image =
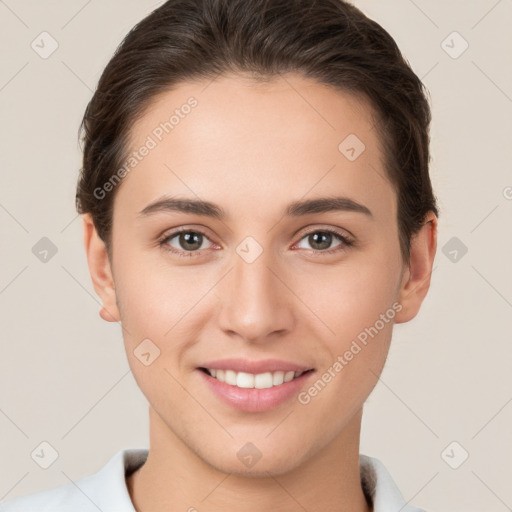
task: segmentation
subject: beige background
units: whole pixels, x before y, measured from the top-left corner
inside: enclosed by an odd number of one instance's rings
[[[434,122],[432,130],[433,182],[441,207],[439,242],[431,290],[417,319],[395,328],[392,348],[382,377],[365,407],[361,452],[383,460],[407,500],[432,512],[512,511],[512,327],[512,188],[511,157],[512,68],[510,64],[512,9],[511,0],[440,1],[412,0],[377,1],[361,0],[354,3],[389,31],[431,93]],[[2,54],[0,73],[0,215],[1,237],[0,305],[1,317],[0,396],[0,500],[59,485],[97,471],[120,448],[148,445],[147,405],[128,368],[119,325],[103,322],[98,315],[100,305],[91,284],[82,244],[81,224],[74,210],[74,192],[81,154],[76,140],[79,122],[103,69],[120,40],[132,26],[160,3],[146,0],[38,1],[0,0],[0,46]],[[50,443],[60,456],[47,470],[37,466],[30,454],[44,441]],[[43,60],[30,46],[42,31],[48,31],[60,46],[51,56]],[[59,251],[44,264],[31,249],[43,237],[48,237]],[[454,237],[469,250],[452,262]],[[460,461],[465,449],[470,456],[457,470],[449,467]],[[464,41],[452,31],[457,31],[470,47],[455,59]]]

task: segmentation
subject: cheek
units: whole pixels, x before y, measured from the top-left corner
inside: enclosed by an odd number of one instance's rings
[[[386,266],[382,260],[378,265],[373,261],[366,265],[361,264],[356,268],[344,268],[335,279],[325,280],[324,294],[317,293],[310,297],[313,304],[312,309],[318,311],[324,324],[329,326],[329,331],[323,328],[318,333],[317,352],[321,361],[318,368],[317,377],[298,397],[300,403],[317,424],[322,424],[327,436],[336,434],[350,417],[357,412],[373,389],[385,363],[391,340],[394,319],[401,306],[396,301],[396,283],[399,278],[399,267],[395,265],[385,272]]]
[[[118,295],[120,315],[124,330],[123,334],[125,347],[133,371],[138,373],[142,380],[148,373],[137,359],[137,355],[147,346],[150,352],[158,353],[158,357],[151,365],[155,370],[167,368],[173,373],[181,370],[177,367],[190,365],[189,349],[200,337],[201,331],[210,312],[208,308],[208,294],[216,280],[210,272],[194,270],[189,267],[172,267],[162,258],[147,258],[139,257],[125,258],[119,262],[116,289]],[[170,375],[163,375],[164,381]],[[143,389],[144,384],[139,382]]]
[[[171,267],[160,254],[158,250],[153,249],[154,253],[148,256],[141,252],[135,255],[128,253],[126,257],[120,258],[116,266],[116,288],[122,317],[128,330],[151,333],[163,337],[172,326],[182,318],[201,297],[205,292],[207,287],[204,278],[199,277],[198,272],[182,267]]]
[[[297,294],[301,296],[325,327],[325,339],[337,340],[332,343],[340,349],[348,341],[357,336],[362,330],[375,324],[379,319],[381,314],[386,314],[396,300],[397,294],[397,288],[400,278],[400,263],[398,259],[391,258],[373,253],[351,261],[347,260],[347,264],[338,266],[327,274],[322,270],[299,279],[300,289]],[[387,315],[393,320],[396,310],[391,309]]]
[[[194,305],[207,290],[201,291],[193,286],[187,288],[187,282],[167,269],[161,267],[159,262],[152,262],[125,258],[118,264],[118,282],[116,286],[123,329],[124,344],[129,364],[137,384],[149,402],[158,410],[166,410],[170,396],[176,408],[182,401],[190,406],[185,395],[177,382],[182,381],[178,366],[182,361],[192,340],[197,339],[196,333],[190,323],[190,315]]]

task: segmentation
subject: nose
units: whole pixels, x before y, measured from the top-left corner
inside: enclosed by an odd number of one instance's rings
[[[234,266],[222,283],[216,294],[220,298],[219,327],[230,336],[252,343],[263,343],[275,340],[277,336],[282,336],[291,331],[295,320],[293,313],[293,294],[290,290],[287,282],[289,278],[288,274],[280,270],[278,266],[274,264],[265,250],[255,261],[249,263],[235,253]]]

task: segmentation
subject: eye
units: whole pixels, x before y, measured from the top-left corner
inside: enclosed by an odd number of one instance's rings
[[[197,230],[183,228],[167,235],[159,242],[160,246],[169,251],[183,257],[192,257],[197,255],[196,253],[204,249],[208,248],[208,244],[203,244],[210,239],[204,233]]]
[[[166,235],[160,240],[159,245],[166,250],[171,252],[180,257],[191,257],[200,256],[202,251],[208,248],[208,242],[214,245],[203,231],[187,228],[181,228],[171,233]],[[306,240],[310,244],[313,254],[320,255],[330,254],[341,251],[353,245],[354,241],[346,235],[330,229],[317,229],[304,234],[297,246],[301,248],[302,240]],[[338,239],[339,243],[329,250],[332,243]]]
[[[306,240],[310,245],[313,251],[317,253],[326,254],[341,251],[353,245],[354,241],[347,236],[336,231],[324,229],[320,230],[318,229],[309,232],[304,235],[298,245],[299,247],[302,240]],[[336,239],[341,242],[332,249],[327,250]]]

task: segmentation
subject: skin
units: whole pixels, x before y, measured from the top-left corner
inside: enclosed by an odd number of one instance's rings
[[[226,75],[209,82],[188,82],[158,96],[131,129],[131,148],[140,147],[154,128],[193,95],[199,103],[119,184],[114,203],[111,259],[88,214],[83,216],[85,245],[92,282],[103,303],[102,318],[122,323],[127,358],[135,379],[149,402],[150,448],[147,462],[126,481],[137,511],[189,510],[295,511],[302,507],[309,511],[332,510],[371,511],[362,491],[359,473],[359,442],[363,405],[378,380],[387,356],[394,324],[414,319],[428,290],[436,248],[437,220],[432,211],[412,241],[410,266],[404,265],[399,250],[396,192],[386,175],[372,111],[365,101],[292,73],[259,84],[242,75]],[[254,413],[239,411],[221,402],[206,386],[196,368],[206,361],[230,356],[256,360],[277,358],[316,368],[305,390],[343,354],[360,332],[377,321],[397,301],[402,310],[305,406],[295,398],[269,411]],[[227,210],[229,217],[223,221],[190,213],[162,212],[142,219],[137,213],[165,194],[212,201]],[[344,195],[370,208],[373,217],[351,211],[319,212],[296,218],[283,216],[286,205],[294,201],[334,195]],[[193,257],[182,258],[159,246],[159,237],[181,226],[205,232]],[[335,236],[324,250],[306,234],[333,228],[353,236],[354,246],[345,246]],[[338,144],[353,132],[367,147],[355,161],[349,161],[338,149]],[[147,367],[134,356],[134,349],[147,337],[160,348],[160,356]],[[253,263],[247,263],[235,250],[248,235],[254,238],[264,251]],[[263,454],[251,469],[241,464],[236,452],[249,441]],[[166,244],[186,253],[178,235]],[[342,247],[329,255],[322,251]]]

